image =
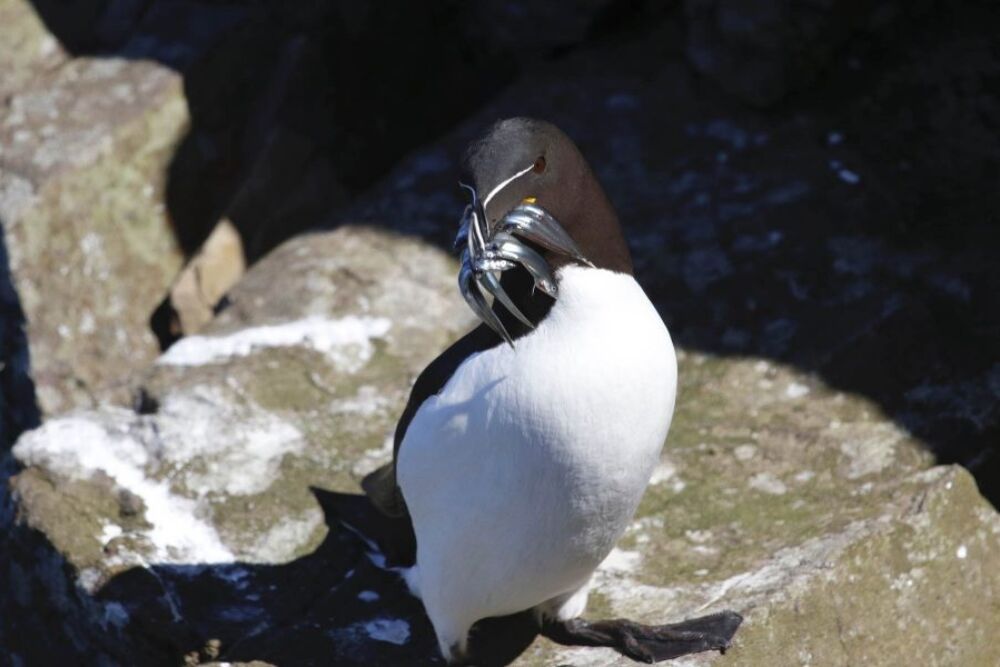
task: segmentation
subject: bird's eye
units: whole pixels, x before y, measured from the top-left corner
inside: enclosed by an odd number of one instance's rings
[[[545,171],[546,167],[546,161],[544,156],[539,156],[535,161],[533,165],[532,170],[536,173],[541,173]]]

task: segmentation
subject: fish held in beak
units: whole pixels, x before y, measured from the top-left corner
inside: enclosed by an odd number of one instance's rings
[[[532,276],[535,287],[553,298],[558,298],[558,288],[550,266],[543,256],[526,242],[591,266],[575,242],[554,217],[529,198],[510,211],[491,230],[486,219],[484,207],[472,185],[459,184],[471,194],[472,201],[464,211],[455,243],[456,250],[464,245],[458,282],[461,293],[475,314],[513,347],[513,340],[487,299],[491,298],[502,306],[527,327],[534,328],[535,324],[519,309],[501,285],[500,273],[520,265]]]

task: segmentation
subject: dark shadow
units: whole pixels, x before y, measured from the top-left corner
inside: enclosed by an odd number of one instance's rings
[[[489,107],[494,115],[533,115],[553,120],[580,144],[625,223],[639,280],[661,312],[679,346],[720,356],[758,357],[794,366],[828,387],[870,399],[873,417],[880,411],[927,446],[939,463],[959,463],[973,474],[985,498],[1000,506],[1000,192],[1000,57],[993,36],[1000,28],[1000,10],[986,2],[944,6],[903,21],[885,34],[858,33],[817,76],[816,84],[765,110],[754,109],[723,94],[680,62],[669,22],[627,43],[578,52],[533,79],[536,96],[506,96]],[[375,223],[400,210],[396,226],[446,248],[454,233],[446,210],[459,211],[463,200],[456,192],[449,206],[415,210],[414,204],[451,191],[449,176],[420,176],[415,165],[405,163],[397,178],[417,181],[399,193],[385,187],[351,212],[354,217]],[[431,153],[454,165],[466,136]]]
[[[5,652],[10,651],[15,643],[7,640],[8,636],[20,636],[26,625],[30,628],[34,619],[24,619],[20,613],[16,594],[12,594],[7,583],[8,577],[16,578],[19,571],[11,558],[16,552],[16,539],[12,533],[16,514],[15,504],[8,487],[9,479],[23,469],[11,454],[11,448],[22,433],[38,426],[40,422],[40,414],[30,367],[30,352],[25,329],[25,318],[19,294],[13,281],[6,241],[6,222],[0,217],[0,566],[5,571],[0,578],[0,644]],[[25,559],[17,562],[36,562],[36,554],[21,554]]]
[[[663,225],[661,265],[648,259],[641,272],[681,346],[722,355],[760,356],[796,366],[835,389],[863,396],[928,447],[940,463],[959,463],[974,475],[981,491],[995,506],[1000,506],[1000,187],[1000,54],[992,37],[1000,27],[1000,10],[983,2],[944,6],[882,39],[862,35],[853,41],[816,87],[766,114],[747,113],[713,101],[709,117],[733,119],[729,128],[691,119],[703,134],[681,140],[697,146],[685,168],[713,175],[709,182],[671,200],[679,223]]]
[[[399,574],[374,566],[363,539],[339,522],[345,508],[355,521],[375,511],[364,497],[312,489],[324,512],[329,533],[321,545],[312,553],[280,566],[243,563],[219,565],[162,565],[128,570],[109,581],[97,594],[102,603],[120,603],[129,614],[128,641],[113,649],[126,664],[177,666],[188,654],[200,652],[200,660],[215,657],[224,661],[261,660],[282,666],[334,665],[351,666],[441,665],[435,635],[419,601],[409,594]],[[471,649],[485,667],[510,664],[533,641],[538,631],[530,612],[504,618],[488,619],[473,627]]]
[[[4,221],[0,218],[0,488],[5,488],[6,480],[3,476],[2,462],[10,448],[22,432],[38,426],[40,418],[30,366],[30,354],[25,328],[25,318],[18,293],[12,280],[6,243]]]

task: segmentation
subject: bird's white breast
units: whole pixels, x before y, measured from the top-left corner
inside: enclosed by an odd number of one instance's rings
[[[521,611],[583,583],[617,541],[634,512],[655,465],[671,421],[676,389],[676,364],[671,340],[658,314],[632,277],[603,270],[570,266],[559,270],[559,299],[535,331],[517,341],[476,354],[465,361],[438,395],[425,401],[410,424],[399,454],[398,479],[414,523],[418,547],[419,587],[431,617],[445,613],[481,617]]]

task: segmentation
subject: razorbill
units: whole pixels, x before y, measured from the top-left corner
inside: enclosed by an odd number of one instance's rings
[[[466,662],[469,630],[480,619],[534,609],[542,634],[562,644],[609,646],[636,660],[652,662],[703,650],[726,649],[742,618],[730,611],[670,625],[648,626],[625,620],[583,621],[591,576],[626,529],[656,466],[673,414],[677,378],[674,349],[665,325],[632,274],[630,254],[613,207],[575,144],[555,126],[538,120],[515,118],[496,123],[466,154],[470,198],[456,243],[462,250],[460,290],[483,323],[436,358],[418,377],[395,432],[394,461],[366,477],[361,485],[384,514],[399,518],[401,547],[393,555],[413,593],[422,599],[445,658],[451,663]]]

